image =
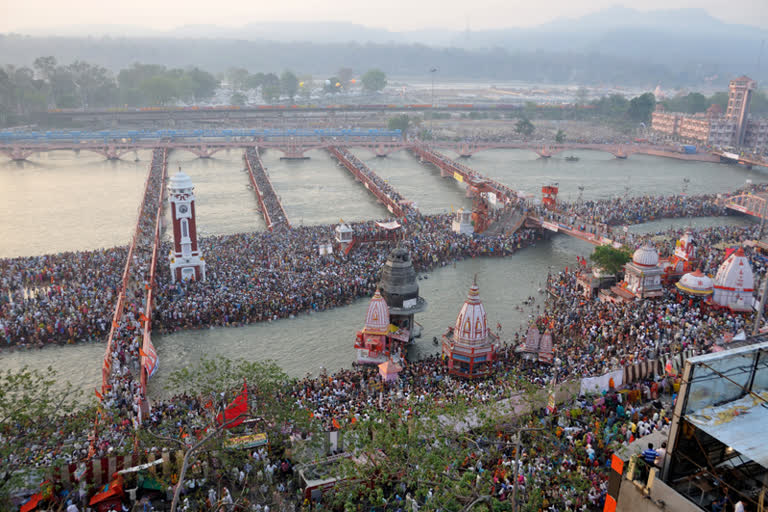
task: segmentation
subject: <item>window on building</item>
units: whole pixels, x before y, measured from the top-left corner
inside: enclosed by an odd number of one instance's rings
[[[184,238],[188,238],[189,236],[188,227],[188,223],[186,219],[183,219],[179,222],[181,222],[181,229],[182,237]]]

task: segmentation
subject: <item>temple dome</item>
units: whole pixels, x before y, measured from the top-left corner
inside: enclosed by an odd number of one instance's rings
[[[714,281],[700,270],[696,270],[696,271],[684,274],[676,285],[678,289],[691,295],[696,295],[703,296],[713,294]]]
[[[644,267],[656,267],[659,262],[659,255],[655,248],[648,242],[647,242],[634,252],[632,260],[634,264]]]
[[[478,344],[485,343],[488,336],[487,319],[486,311],[479,297],[479,288],[475,282],[469,290],[468,296],[459,313],[456,321],[454,333],[454,338],[457,342],[467,344]]]
[[[377,289],[369,304],[366,316],[365,327],[365,331],[370,334],[385,334],[389,331],[390,318],[389,309],[382,295]]]
[[[180,169],[175,175],[170,178],[168,188],[176,190],[193,189],[193,184],[191,178],[183,172]]]
[[[752,291],[754,288],[754,278],[751,266],[742,248],[738,248],[723,262],[719,268],[714,281],[714,287],[738,291]]]

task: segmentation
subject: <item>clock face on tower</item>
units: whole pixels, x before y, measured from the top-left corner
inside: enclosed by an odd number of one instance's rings
[[[186,214],[188,210],[188,207],[185,205],[180,205],[178,211],[182,214]]]

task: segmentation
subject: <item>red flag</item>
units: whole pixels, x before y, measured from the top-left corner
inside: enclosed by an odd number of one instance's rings
[[[245,383],[242,391],[224,411],[217,416],[217,422],[221,424],[228,423],[225,428],[232,428],[242,423],[245,419],[248,407],[247,398],[247,384]]]

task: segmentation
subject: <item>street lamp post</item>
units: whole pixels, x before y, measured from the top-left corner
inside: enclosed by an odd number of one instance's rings
[[[538,431],[546,430],[543,428],[527,428],[525,429],[519,429],[517,432],[517,438],[515,454],[515,467],[512,498],[513,506],[513,512],[517,512],[518,508],[516,499],[518,483],[519,462],[521,446],[521,435],[523,432]]]
[[[431,95],[430,118],[430,135],[433,141],[434,140],[433,123],[435,106],[434,99],[434,88],[435,74],[439,69],[436,67],[432,67],[429,71],[431,75]]]

